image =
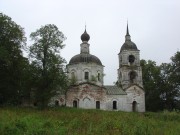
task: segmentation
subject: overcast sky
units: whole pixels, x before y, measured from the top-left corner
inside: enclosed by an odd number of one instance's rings
[[[117,80],[118,58],[118,54],[123,43],[124,43],[125,39],[127,19],[129,23],[129,30],[132,40],[137,46],[140,51],[140,55],[141,59],[156,61],[158,65],[166,62],[170,62],[170,57],[174,55],[180,48],[180,0],[0,0],[0,11],[12,18],[13,21],[22,26],[25,30],[28,41],[27,43],[30,43],[29,35],[37,29],[46,24],[54,24],[64,33],[67,38],[65,42],[66,46],[61,52],[61,56],[65,58],[67,62],[75,55],[80,53],[80,42],[81,44],[80,36],[84,31],[86,22],[87,27],[87,31],[90,36],[90,53],[97,56],[105,67],[104,68],[105,77],[104,80],[105,84],[112,84]]]

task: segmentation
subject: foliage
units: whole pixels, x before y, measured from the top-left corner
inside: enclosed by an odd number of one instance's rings
[[[150,61],[141,60],[142,73],[143,83],[145,91],[145,96],[146,110],[149,111],[155,111],[162,110],[162,102],[160,96],[161,92],[159,88],[160,83],[161,79],[161,72],[160,67],[156,65],[156,62],[149,60]]]
[[[23,57],[22,52],[22,48],[24,48],[26,44],[26,40],[23,28],[15,23],[11,18],[7,16],[2,13],[0,13],[0,32],[1,30],[0,37],[0,104],[19,104],[21,97],[21,93],[22,95],[24,81],[23,74],[22,70],[24,70],[27,63],[27,59]]]
[[[180,94],[180,70],[179,66],[180,62],[180,52],[178,52],[171,58],[172,62],[170,63],[163,63],[159,66],[157,66],[155,62],[148,60],[150,61],[141,60],[142,72],[143,83],[146,94],[145,101],[146,99],[146,109],[149,111],[155,111],[162,110],[166,109],[171,111],[174,109],[180,109],[180,98],[179,100]]]
[[[180,52],[178,52],[171,58],[172,62],[170,63],[162,63],[161,66],[161,93],[161,97],[164,103],[164,109],[172,110],[175,109],[180,109]]]
[[[31,38],[34,42],[32,46],[30,48],[30,57],[32,62],[32,66],[36,72],[35,76],[36,78],[34,92],[36,97],[35,98],[38,104],[42,107],[46,106],[48,103],[50,98],[56,94],[58,90],[63,90],[66,88],[67,80],[66,73],[65,75],[64,69],[64,65],[65,61],[60,55],[60,51],[64,46],[63,41],[66,39],[63,33],[59,31],[57,27],[54,25],[50,24],[48,25],[42,26],[42,27],[34,32],[32,32],[30,36]]]
[[[37,135],[54,135],[59,134],[64,135],[68,134],[79,135],[77,134],[86,135],[117,135],[115,134],[122,135],[150,135],[152,134],[157,135],[161,134],[166,135],[179,135],[180,123],[180,116],[178,112],[167,112],[169,111],[154,113],[150,112],[142,113],[125,112],[113,111],[91,110],[87,110],[71,108],[50,108],[42,111],[31,108],[0,108],[0,133],[3,135],[16,135],[21,134],[32,135],[30,134]]]

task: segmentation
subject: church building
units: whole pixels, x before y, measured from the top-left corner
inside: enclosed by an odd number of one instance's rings
[[[121,47],[118,56],[119,67],[118,68],[118,80],[116,85],[104,85],[104,66],[101,61],[98,57],[90,53],[90,45],[88,42],[90,39],[90,35],[86,32],[86,28],[84,32],[81,36],[82,43],[80,45],[80,53],[72,57],[67,65],[68,77],[70,80],[71,84],[69,88],[65,94],[61,94],[57,96],[52,99],[52,103],[59,105],[64,105],[68,107],[72,107],[90,109],[115,110],[125,111],[130,112],[134,111],[135,112],[145,112],[145,93],[143,88],[142,77],[142,70],[140,64],[140,51],[137,47],[136,44],[131,41],[131,37],[129,33],[128,24],[127,26],[127,31],[125,37],[125,42]]]

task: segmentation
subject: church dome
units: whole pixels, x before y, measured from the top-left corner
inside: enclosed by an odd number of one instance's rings
[[[98,65],[102,65],[102,64],[99,58],[93,55],[89,54],[77,54],[79,55],[74,55],[76,56],[72,57],[69,63],[70,65],[74,64],[83,63],[94,63]]]
[[[120,52],[124,50],[138,50],[137,46],[136,45],[136,44],[129,40],[125,41],[125,42],[122,46]]]
[[[86,28],[84,32],[81,36],[81,40],[83,41],[87,41],[88,42],[90,38],[89,34],[86,32]]]

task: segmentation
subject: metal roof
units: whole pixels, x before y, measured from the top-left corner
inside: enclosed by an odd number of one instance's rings
[[[110,86],[112,85],[106,85],[108,86],[104,86],[106,90],[108,95],[124,95],[128,94],[124,91],[123,90],[123,89],[117,86],[112,86],[114,85]]]
[[[94,63],[99,65],[103,65],[102,64],[99,58],[93,55],[89,54],[81,54],[83,53],[76,55],[73,57],[71,59],[69,63],[70,65],[74,64],[83,63]]]

